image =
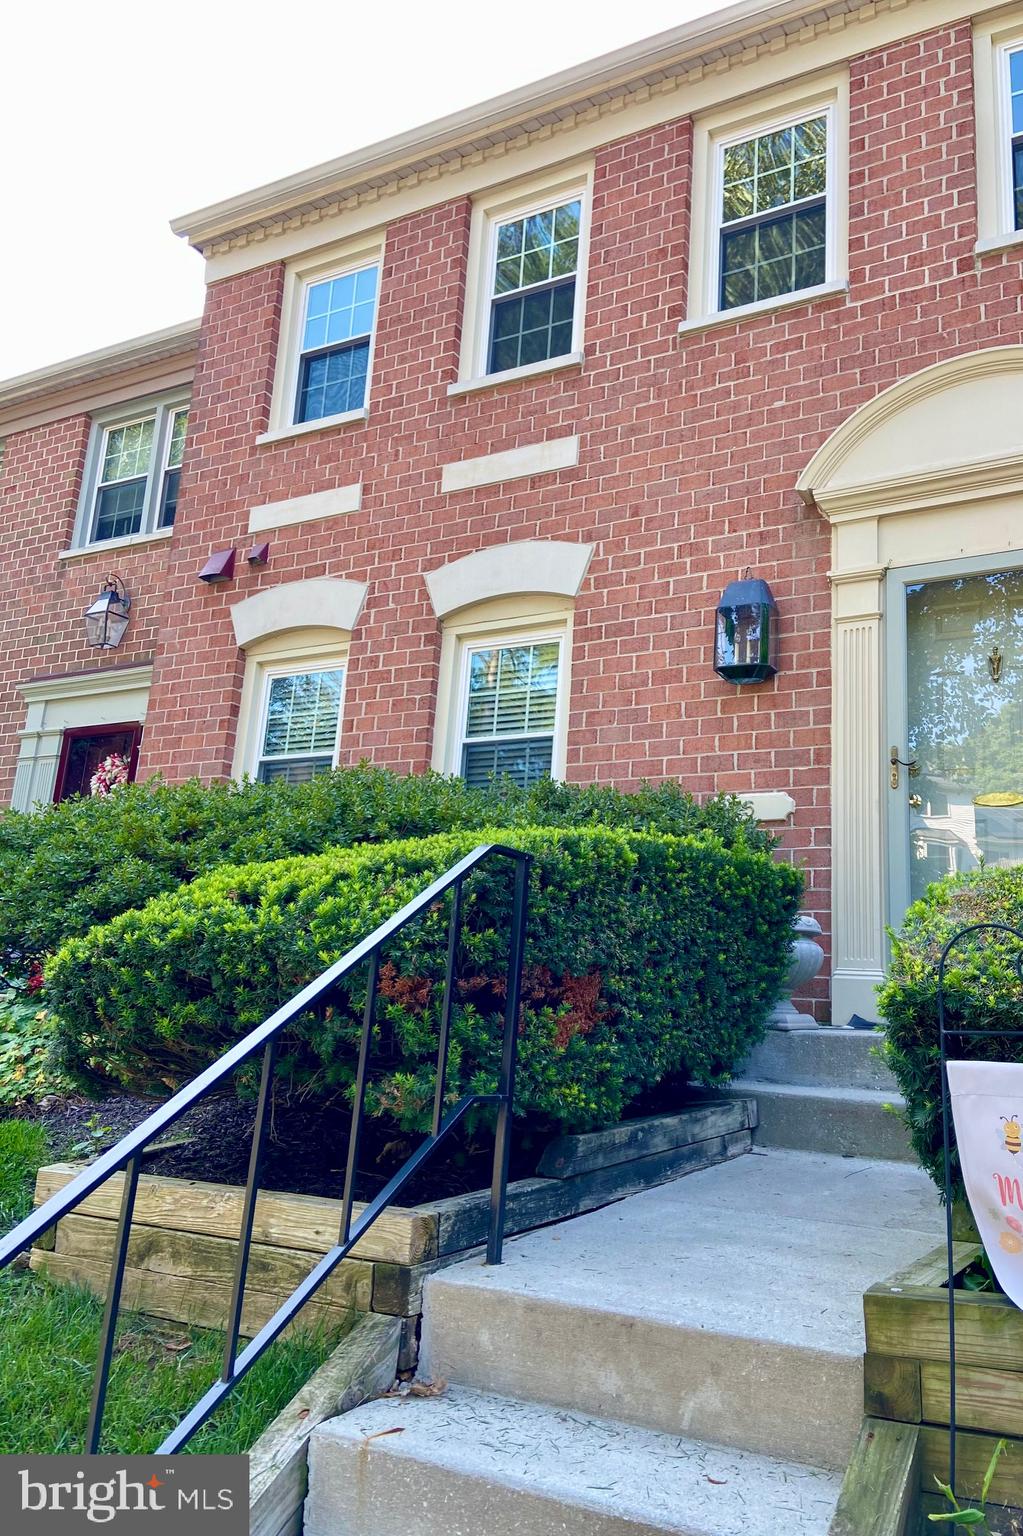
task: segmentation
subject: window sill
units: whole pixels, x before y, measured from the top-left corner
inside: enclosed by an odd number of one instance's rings
[[[848,279],[841,279],[755,303],[686,319],[678,325],[678,334],[694,333],[722,325],[733,323],[828,298],[847,295],[849,288]]]
[[[99,554],[109,551],[142,547],[169,539],[173,536],[173,527],[91,543],[59,552],[57,558],[61,560],[71,560]]]
[[[256,438],[256,446],[271,444],[354,423],[365,422],[370,414],[367,406],[358,409],[266,432]]]
[[[1023,250],[1023,230],[1016,230],[981,239],[975,243],[974,252],[977,257],[1000,252],[1011,252]]]
[[[550,359],[487,375],[460,381],[448,386],[447,394],[450,398],[491,388],[580,365],[584,360],[583,351],[576,351],[554,359]]]

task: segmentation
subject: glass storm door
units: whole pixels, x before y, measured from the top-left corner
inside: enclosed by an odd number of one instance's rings
[[[893,646],[902,650],[903,664],[890,652],[890,676],[897,706],[891,710],[889,761],[886,765],[891,832],[892,922],[899,923],[906,905],[920,897],[930,883],[951,873],[1023,862],[1023,569],[957,575],[935,580],[906,580],[913,572],[894,573],[891,613]]]

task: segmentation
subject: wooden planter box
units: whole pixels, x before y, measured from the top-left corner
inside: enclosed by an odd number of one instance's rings
[[[603,1132],[559,1138],[544,1151],[537,1177],[513,1182],[508,1188],[506,1232],[513,1234],[555,1222],[748,1151],[756,1121],[756,1100],[708,1101],[673,1114],[627,1122]],[[145,1175],[140,1176],[123,1286],[123,1307],[185,1324],[223,1328],[227,1316],[243,1199],[241,1187]],[[435,1269],[464,1257],[485,1242],[489,1216],[489,1190],[384,1212],[350,1258],[342,1263],[302,1314],[306,1319],[330,1322],[352,1313],[378,1313],[412,1320],[420,1313],[423,1281]],[[241,1332],[253,1335],[338,1237],[341,1200],[268,1191],[258,1195]],[[32,1268],[105,1294],[123,1180],[120,1174],[111,1178],[58,1224],[31,1256]],[[68,1184],[79,1165],[60,1163],[40,1169],[34,1194],[37,1205]],[[414,1357],[414,1327],[408,1327],[402,1353],[403,1362]]]
[[[945,1247],[941,1246],[907,1269],[868,1290],[864,1298],[866,1352],[864,1361],[865,1413],[879,1419],[919,1425],[918,1485],[923,1515],[948,1508],[937,1492],[935,1477],[947,1482],[948,1458],[949,1386],[948,1312]],[[959,1291],[956,1302],[957,1415],[957,1491],[961,1498],[976,1498],[996,1440],[1003,1437],[1012,1443],[1000,1462],[991,1493],[992,1501],[1009,1508],[1005,1529],[1013,1530],[1012,1520],[1023,1507],[1023,1313],[1001,1295]],[[962,1243],[955,1246],[957,1274],[966,1269],[979,1251],[977,1245]],[[1003,1529],[998,1517],[993,1518],[992,1529]],[[920,1529],[936,1530],[925,1522]]]

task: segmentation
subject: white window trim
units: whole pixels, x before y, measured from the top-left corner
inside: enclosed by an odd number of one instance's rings
[[[445,625],[440,668],[440,683],[432,767],[438,772],[460,776],[468,691],[469,659],[473,651],[490,646],[525,645],[556,638],[561,644],[552,755],[551,778],[562,781],[567,768],[567,743],[571,693],[572,636],[573,606],[534,596],[498,599],[476,605]]]
[[[678,329],[684,333],[711,322],[757,314],[843,291],[848,278],[848,71],[844,70],[824,78],[790,83],[785,88],[762,94],[744,114],[735,104],[698,119],[694,125],[692,213],[687,315]],[[822,115],[827,117],[826,254],[824,283],[725,311],[719,304],[721,210],[724,153],[727,146]]]
[[[288,265],[286,272],[270,417],[267,431],[258,437],[257,442],[263,444],[351,423],[363,422],[368,418],[380,310],[385,236],[379,232],[375,237],[314,253]],[[296,417],[302,334],[307,290],[313,284],[348,274],[372,265],[378,266],[377,298],[368,356],[365,397],[362,407],[311,421],[297,422]]]
[[[582,362],[592,207],[593,163],[588,161],[505,187],[477,200],[473,206],[466,277],[466,295],[458,380],[448,393],[459,394]],[[493,276],[498,224],[535,213],[578,197],[581,205],[578,263],[576,271],[572,341],[569,353],[518,368],[487,373]]]
[[[178,390],[94,413],[82,480],[71,547],[72,552],[122,547],[129,541],[140,542],[163,536],[170,536],[173,530],[158,527],[164,479],[167,469],[173,419],[178,412],[190,408],[189,390]],[[109,431],[154,417],[156,422],[147,473],[147,484],[141,528],[135,533],[102,540],[93,539],[104,447]]]
[[[232,774],[233,779],[256,778],[262,755],[261,751],[270,686],[273,678],[304,672],[335,670],[343,671],[337,730],[331,762],[337,767],[343,731],[348,676],[348,642],[337,632],[310,630],[276,636],[248,647]]]
[[[1023,241],[1023,230],[1015,230],[1012,187],[1010,91],[1009,86],[1009,54],[1023,49],[1023,11],[1018,11],[1013,18],[1002,17],[998,23],[978,24],[974,31],[974,68],[977,158],[978,236],[976,248],[978,253],[1009,248]]]

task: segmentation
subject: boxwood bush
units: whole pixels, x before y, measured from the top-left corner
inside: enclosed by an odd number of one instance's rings
[[[325,848],[497,825],[599,825],[686,834],[710,829],[729,846],[741,842],[752,848],[771,848],[774,839],[756,827],[746,807],[734,797],[716,797],[700,805],[671,781],[625,793],[609,787],[567,785],[545,780],[525,792],[505,781],[470,789],[462,780],[434,774],[404,776],[366,764],[320,776],[305,784],[218,783],[207,787],[196,780],[173,786],[154,780],[121,789],[107,797],[77,798],[30,813],[0,813],[0,971],[5,954],[27,960],[42,958],[64,940],[223,864],[322,852]]]
[[[1023,924],[1023,866],[976,871],[935,884],[908,910],[901,932],[893,938],[890,973],[878,996],[887,1028],[886,1057],[906,1101],[906,1116],[915,1152],[940,1188],[943,1184],[943,1141],[937,999],[937,969],[943,947],[957,931],[975,923],[1000,922],[1019,929]],[[1023,986],[1013,964],[1019,948],[1000,936],[978,935],[952,950],[946,970],[946,1023],[975,1029],[1010,1030],[1023,1028]],[[1023,1061],[1023,1040],[995,1039],[962,1041],[962,1056],[971,1059]],[[963,1195],[956,1166],[956,1199]]]
[[[799,872],[737,839],[733,848],[709,832],[682,838],[617,828],[502,828],[386,843],[218,870],[66,943],[47,967],[46,996],[59,1021],[61,1065],[83,1082],[98,1073],[141,1091],[180,1086],[480,841],[503,841],[533,853],[518,1101],[520,1112],[569,1128],[611,1124],[637,1095],[668,1074],[684,1071],[703,1084],[720,1081],[757,1041],[786,971],[791,922],[802,890]],[[433,1091],[433,1060],[445,958],[446,902],[441,902],[391,942],[381,973],[380,1025],[371,1108],[407,1129],[423,1127]],[[467,882],[459,1003],[453,1033],[450,1091],[489,1091],[496,1081],[512,881],[505,861],[491,861]],[[287,1046],[281,1074],[294,1090],[323,1101],[350,1090],[366,979],[361,973],[343,983],[332,1006],[305,1022]]]

